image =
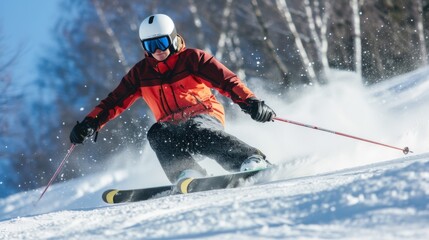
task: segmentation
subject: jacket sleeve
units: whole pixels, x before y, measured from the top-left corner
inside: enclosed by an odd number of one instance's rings
[[[195,49],[190,58],[192,62],[193,70],[195,74],[205,80],[205,84],[210,87],[215,89],[225,96],[231,98],[233,102],[238,103],[243,102],[247,99],[251,97],[255,97],[254,93],[230,70],[225,66],[213,57],[212,55],[201,50]]]
[[[118,116],[129,107],[140,97],[141,97],[138,85],[136,79],[137,71],[134,67],[124,76],[118,86],[86,116],[98,120],[98,130],[102,128],[109,121],[117,117]]]

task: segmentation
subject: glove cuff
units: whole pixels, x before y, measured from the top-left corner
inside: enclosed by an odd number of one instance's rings
[[[97,119],[90,117],[86,117],[81,123],[83,126],[93,129],[94,131],[95,132],[99,130],[99,126],[98,121],[99,123],[98,119]]]
[[[251,97],[246,99],[242,102],[236,103],[239,105],[243,112],[248,113],[246,114],[251,114],[254,110],[253,111],[256,102],[257,103],[261,101],[255,97]]]

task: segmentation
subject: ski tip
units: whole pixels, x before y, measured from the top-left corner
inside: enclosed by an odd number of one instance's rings
[[[111,189],[106,191],[105,191],[102,196],[103,201],[110,204],[116,203],[114,201],[114,196],[120,191],[116,189]]]

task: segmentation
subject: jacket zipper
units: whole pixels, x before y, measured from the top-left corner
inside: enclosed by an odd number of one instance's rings
[[[164,106],[164,100],[166,102],[166,100],[165,95],[162,89],[162,85],[161,84],[159,91],[161,105],[163,110],[165,114],[165,115],[169,115],[170,114],[165,107],[166,104],[171,113],[171,110],[168,105],[168,103],[166,103],[165,104]]]
[[[181,111],[182,109],[179,105],[177,101],[177,99],[174,91],[171,85],[170,84],[170,89],[172,93],[174,101],[176,105],[177,109]]]

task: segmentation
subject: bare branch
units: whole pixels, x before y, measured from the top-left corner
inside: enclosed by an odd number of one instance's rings
[[[289,71],[287,67],[283,62],[276,52],[275,47],[270,37],[269,36],[268,28],[266,27],[265,22],[262,16],[262,12],[260,10],[257,0],[252,0],[251,2],[254,13],[261,29],[263,33],[264,39],[264,44],[268,49],[272,58],[273,58],[274,62],[276,65],[280,73],[280,76],[285,76],[287,75]],[[291,83],[287,82],[286,82],[287,85]]]
[[[205,41],[204,36],[202,29],[202,22],[197,11],[197,7],[195,3],[195,0],[188,0],[189,4],[189,9],[191,13],[193,18],[193,22],[197,30],[196,39],[197,37],[197,46],[202,49],[203,49],[208,52],[211,53],[211,51],[209,47],[207,46]]]
[[[92,0],[94,6],[96,10],[98,16],[104,28],[106,33],[110,38],[112,42],[113,46],[114,49],[121,63],[124,68],[125,73],[129,71],[130,67],[129,67],[122,49],[120,45],[120,43],[113,30],[110,26],[106,18],[103,10],[98,0]]]
[[[299,34],[294,23],[288,6],[287,5],[286,0],[276,0],[277,5],[279,9],[283,15],[290,30],[294,37],[295,43],[300,56],[304,66],[309,78],[310,82],[315,83],[317,82],[317,77],[312,64],[305,49]]]
[[[227,0],[223,11],[221,25],[220,36],[217,45],[217,50],[215,56],[218,60],[222,59],[223,54],[225,46],[227,33],[227,30],[226,30],[228,22],[229,16],[230,18],[231,10],[232,0]]]

